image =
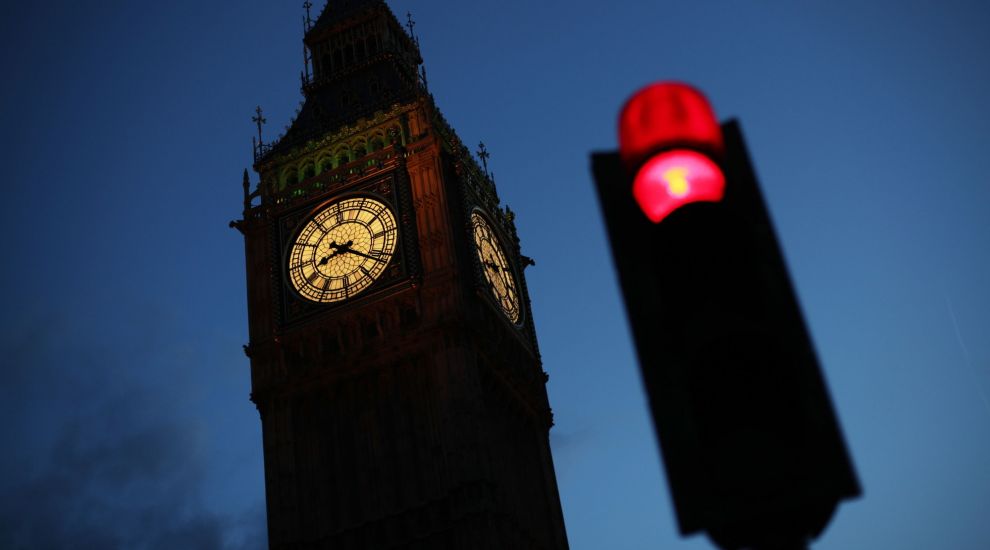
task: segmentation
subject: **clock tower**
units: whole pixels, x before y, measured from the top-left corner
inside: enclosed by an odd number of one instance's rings
[[[418,42],[405,31],[383,0],[330,0],[314,22],[307,19],[304,103],[284,135],[270,143],[260,141],[261,110],[254,165],[261,181],[253,188],[245,171],[243,219],[233,223],[245,236],[247,279],[252,394],[262,422],[269,542],[272,549],[508,549],[566,549],[567,542],[548,438],[552,420],[524,274],[529,259],[522,255],[511,211],[501,205],[491,176],[475,160],[439,111],[421,78]]]

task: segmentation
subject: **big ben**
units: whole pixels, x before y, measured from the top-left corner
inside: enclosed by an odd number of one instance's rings
[[[303,76],[304,104],[284,135],[271,143],[257,142],[253,167],[261,180],[254,188],[245,172],[244,218],[234,224],[245,236],[252,394],[262,425],[269,540],[272,549],[566,549],[567,542],[549,443],[552,418],[524,273],[528,260],[522,255],[512,212],[501,205],[492,179],[445,120],[421,79],[419,46],[382,0],[330,0],[306,31],[304,42],[312,73]]]

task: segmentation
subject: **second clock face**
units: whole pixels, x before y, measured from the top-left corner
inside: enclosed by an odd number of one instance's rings
[[[516,282],[512,268],[508,261],[498,238],[484,217],[479,212],[474,212],[471,216],[476,251],[491,292],[505,314],[514,323],[519,323],[521,316]]]
[[[343,301],[363,291],[379,277],[392,259],[396,246],[396,222],[393,213],[384,203],[369,197],[356,197],[333,202],[316,213],[304,226],[291,246],[287,268],[292,286],[300,295],[310,301],[328,303]]]

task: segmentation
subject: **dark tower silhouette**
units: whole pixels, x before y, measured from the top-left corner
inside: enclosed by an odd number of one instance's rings
[[[552,420],[523,271],[531,261],[522,256],[511,210],[501,207],[491,176],[476,163],[426,91],[418,45],[382,0],[331,0],[314,23],[307,19],[305,39],[307,68],[302,77],[305,102],[285,134],[271,143],[261,142],[261,110],[254,167],[261,181],[253,191],[245,171],[245,217],[234,224],[245,236],[252,394],[262,420],[269,540],[272,549],[335,548],[565,549],[567,543],[548,439]]]

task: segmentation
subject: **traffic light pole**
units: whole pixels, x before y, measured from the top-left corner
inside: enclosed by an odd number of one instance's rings
[[[592,156],[592,166],[653,418],[682,535],[704,532],[720,547],[727,550],[801,550],[826,527],[839,501],[860,493],[804,321],[737,122],[723,124],[724,156],[716,161],[725,170],[725,193],[720,200],[681,204],[659,223],[649,220],[631,192],[634,173],[617,153],[599,153]]]

